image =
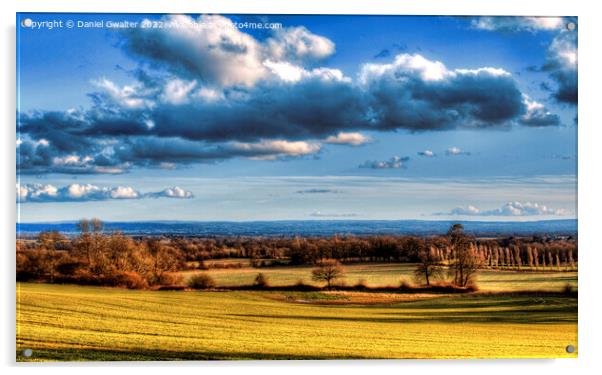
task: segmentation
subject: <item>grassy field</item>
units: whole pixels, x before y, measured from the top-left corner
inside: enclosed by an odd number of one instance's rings
[[[477,279],[479,288],[484,291],[503,291],[538,290],[561,291],[568,283],[573,289],[577,289],[577,271],[567,272],[533,271],[529,272],[481,270]],[[297,267],[268,267],[259,269],[249,267],[237,269],[213,269],[206,271],[192,271],[183,273],[186,277],[199,272],[206,272],[214,278],[219,286],[234,286],[251,284],[258,273],[261,272],[268,276],[271,284],[276,285],[291,285],[300,280],[308,284],[313,284],[311,277],[312,266],[299,266]],[[372,263],[344,265],[345,275],[344,281],[349,284],[354,284],[363,279],[370,286],[399,285],[400,279],[412,282],[415,265],[409,264],[397,264],[387,263],[377,264]],[[229,263],[239,263],[248,264],[242,260],[228,260]]]
[[[291,359],[364,358],[576,357],[577,353],[567,354],[564,348],[570,344],[577,346],[577,299],[569,297],[543,297],[484,295],[458,295],[448,296],[337,292],[234,292],[137,291],[109,288],[23,283],[17,284],[17,360],[157,360],[180,359]],[[33,356],[27,359],[18,353],[25,348],[33,348]]]

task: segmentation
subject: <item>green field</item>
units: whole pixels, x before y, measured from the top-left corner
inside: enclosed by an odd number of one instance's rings
[[[561,291],[567,284],[577,290],[577,271],[566,272],[536,271],[511,271],[481,270],[477,278],[477,282],[481,291],[509,291],[534,290]],[[183,273],[186,277],[199,272],[206,272],[216,280],[218,286],[226,287],[252,284],[258,272],[264,273],[273,285],[291,285],[300,280],[307,284],[315,284],[311,279],[312,266],[298,266],[296,267],[268,267],[259,269],[250,267],[230,269],[213,269],[206,271],[192,271]],[[400,279],[411,282],[415,281],[413,273],[415,266],[411,264],[387,263],[376,264],[375,263],[345,265],[345,277],[342,281],[352,285],[363,279],[370,286],[385,286],[390,285],[395,286],[399,285]],[[222,263],[239,263],[248,264],[248,260],[233,260],[229,259]]]
[[[420,358],[576,357],[577,353],[567,354],[564,348],[570,344],[577,346],[577,299],[572,297],[510,296],[480,294],[438,295],[415,295],[345,292],[278,292],[242,291],[212,292],[174,291],[138,291],[110,288],[24,283],[17,284],[17,360],[138,360],[205,359]],[[27,359],[18,353],[25,348],[33,348],[33,356]]]

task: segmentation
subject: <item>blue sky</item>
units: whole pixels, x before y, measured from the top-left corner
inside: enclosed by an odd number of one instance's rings
[[[90,214],[106,220],[419,219],[534,220],[576,217],[577,113],[576,75],[577,33],[565,27],[573,18],[338,16],[182,15],[20,14],[17,21],[32,20],[31,26],[18,28],[18,196],[21,222],[72,220]],[[159,21],[163,28],[143,27],[120,29],[77,27],[77,21],[146,21]],[[232,27],[234,22],[282,25],[270,30]],[[44,21],[75,21],[76,27],[48,28]]]

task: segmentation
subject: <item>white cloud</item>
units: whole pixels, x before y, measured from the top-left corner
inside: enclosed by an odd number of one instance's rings
[[[499,68],[485,67],[474,69],[461,69],[449,70],[442,62],[429,60],[418,54],[399,54],[391,64],[378,64],[370,63],[363,65],[359,75],[360,83],[365,84],[382,76],[394,76],[401,80],[408,79],[412,76],[403,76],[408,74],[417,75],[424,81],[439,81],[456,78],[459,76],[469,76],[488,75],[496,77],[506,76],[510,78],[511,74],[504,70]]]
[[[564,19],[561,17],[509,17],[503,16],[493,17],[485,16],[473,20],[471,24],[475,28],[490,31],[524,31],[553,30],[561,30],[564,26]]]
[[[517,201],[512,202],[507,202],[499,208],[488,210],[482,210],[473,205],[469,205],[466,207],[458,207],[453,209],[448,213],[441,213],[437,215],[478,216],[536,216],[540,215],[559,216],[564,216],[568,214],[566,210],[562,209],[554,209],[538,203],[526,202],[522,203]]]
[[[446,150],[446,155],[454,156],[461,155],[470,155],[470,152],[464,151],[463,150],[459,148],[454,146],[455,147],[451,147]]]
[[[435,157],[436,155],[432,150],[426,149],[428,150],[421,151],[417,153],[418,155],[428,157]]]
[[[40,184],[30,185],[23,185],[17,184],[16,186],[18,199],[22,202],[27,201],[34,201],[52,199],[56,198],[58,194],[58,190],[55,186],[48,184],[44,185]]]
[[[238,142],[232,143],[232,147],[240,151],[248,152],[254,156],[250,157],[254,159],[273,160],[281,156],[303,156],[317,153],[321,148],[320,144],[311,142],[301,141],[273,140],[266,140],[255,143],[246,143]]]
[[[323,82],[338,82],[351,83],[351,78],[344,76],[341,70],[330,68],[316,68],[311,70],[307,70],[300,66],[287,62],[275,62],[267,59],[264,64],[271,72],[274,76],[278,77],[279,80],[290,83],[295,83],[304,80],[309,80],[314,79]]]
[[[454,73],[447,70],[443,63],[436,61],[431,61],[418,54],[413,55],[405,54],[398,54],[393,63],[387,64],[375,64],[369,63],[364,65],[361,70],[359,77],[361,83],[366,83],[375,78],[385,75],[394,74],[395,71],[402,71],[411,72],[419,74],[422,79],[426,81],[436,81],[441,80]]]
[[[133,187],[125,186],[119,186],[110,190],[110,197],[113,199],[135,199],[140,197],[140,193],[132,188]]]
[[[201,15],[197,19],[184,15],[168,15],[162,21],[179,26],[171,28],[138,28],[127,31],[126,49],[134,55],[140,55],[151,59],[176,73],[184,73],[190,77],[200,79],[205,83],[212,85],[232,86],[237,85],[252,86],[267,73],[262,63],[263,46],[248,34],[240,31],[229,18],[217,15]]]
[[[101,89],[110,103],[115,104],[121,107],[131,109],[142,109],[151,107],[153,103],[146,99],[148,92],[140,85],[135,85],[133,86],[127,85],[120,87],[112,81],[104,77],[97,80],[93,80],[92,84]]]
[[[409,157],[394,156],[388,160],[384,161],[367,161],[360,165],[359,168],[383,169],[396,169],[405,168],[405,164],[409,159]]]
[[[168,81],[164,88],[162,95],[162,100],[168,103],[176,105],[180,104],[184,104],[188,102],[191,91],[196,87],[197,83],[195,80],[190,81],[186,81],[178,79],[173,79]]]
[[[301,67],[292,64],[288,62],[276,62],[268,60],[263,63],[271,72],[282,80],[286,82],[299,82],[302,78],[307,77],[309,73]]]
[[[525,114],[521,118],[520,120],[522,124],[530,126],[543,126],[558,125],[560,121],[559,117],[546,109],[544,105],[536,101],[531,99],[527,94],[523,94],[523,98],[526,110]]]
[[[335,44],[327,38],[312,33],[303,26],[275,30],[273,37],[267,39],[267,52],[274,60],[280,60],[295,61],[309,63],[316,61],[322,60],[334,54],[335,50]]]
[[[193,193],[177,186],[167,188],[160,192],[156,193],[150,193],[146,195],[156,198],[165,197],[169,198],[184,199],[189,199],[194,197]]]
[[[267,76],[270,66],[265,62],[272,61],[277,67],[278,76],[284,79],[290,79],[292,70],[295,65],[317,62],[333,54],[335,50],[335,44],[327,38],[312,33],[304,27],[294,27],[274,30],[272,35],[263,42],[246,33],[240,31],[229,18],[217,15],[201,15],[197,19],[184,15],[169,15],[162,20],[167,24],[175,24],[179,27],[158,29],[152,28],[140,28],[126,32],[126,50],[135,56],[148,58],[177,74],[183,74],[200,80],[204,86],[214,86],[229,87],[238,85],[251,87]]]
[[[89,184],[78,184],[76,183],[61,187],[57,187],[50,184],[17,184],[16,186],[18,201],[22,203],[29,202],[78,202],[91,201],[120,200],[139,199],[148,197],[185,198],[192,198],[194,194],[179,187],[175,187],[167,188],[159,192],[151,193],[142,193],[132,187],[128,186],[105,187]]]
[[[326,143],[335,144],[340,144],[357,146],[371,142],[371,138],[364,135],[358,132],[340,132],[335,136],[329,136],[325,141]]]

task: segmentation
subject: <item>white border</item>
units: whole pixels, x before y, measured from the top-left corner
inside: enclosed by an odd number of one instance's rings
[[[208,13],[395,14],[456,15],[577,15],[579,19],[579,236],[580,243],[579,318],[579,360],[551,360],[373,361],[304,361],[223,362],[149,363],[127,364],[137,370],[155,374],[164,373],[168,366],[177,366],[177,372],[222,371],[227,374],[246,373],[279,374],[286,370],[287,375],[339,371],[359,374],[367,372],[390,373],[419,373],[504,374],[529,371],[544,374],[572,374],[578,372],[600,372],[600,345],[595,341],[602,340],[600,329],[600,270],[602,247],[600,240],[600,213],[602,209],[599,196],[602,189],[600,173],[602,160],[600,148],[602,120],[599,109],[601,105],[600,86],[600,40],[593,37],[602,35],[602,29],[594,2],[567,0],[528,1],[522,0],[422,0],[418,1],[368,0],[356,5],[349,0],[288,0],[164,0],[6,0],[1,2],[2,36],[1,70],[3,86],[0,90],[0,103],[4,120],[2,124],[2,206],[2,277],[3,283],[1,304],[2,326],[2,338],[1,363],[5,370],[32,373],[42,371],[46,374],[101,374],[107,371],[124,373],[132,370],[121,364],[48,364],[41,366],[14,364],[14,306],[14,298],[15,172],[14,142],[15,138],[15,12],[75,12]]]

